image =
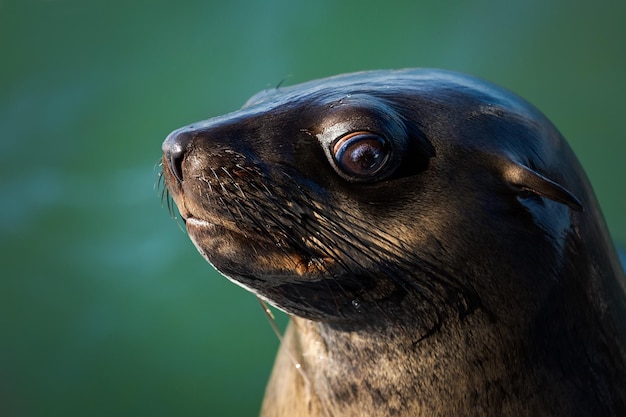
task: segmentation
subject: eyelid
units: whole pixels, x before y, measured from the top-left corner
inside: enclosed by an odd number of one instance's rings
[[[334,144],[332,152],[335,156],[339,150],[340,146],[352,138],[356,136],[369,134],[378,136],[380,136],[375,133],[367,131],[354,131],[356,132],[349,133],[346,135],[339,137]]]

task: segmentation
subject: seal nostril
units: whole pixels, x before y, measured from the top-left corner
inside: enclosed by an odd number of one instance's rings
[[[192,139],[192,135],[185,131],[178,130],[171,133],[165,140],[162,145],[162,151],[169,168],[180,183],[183,179],[182,164],[185,155],[188,149]]]

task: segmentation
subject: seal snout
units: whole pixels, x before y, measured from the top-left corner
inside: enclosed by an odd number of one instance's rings
[[[179,129],[169,134],[162,145],[162,151],[164,156],[164,160],[167,164],[170,170],[179,182],[182,182],[183,178],[182,165],[183,159],[193,139],[193,135],[191,131],[183,128],[184,129]]]

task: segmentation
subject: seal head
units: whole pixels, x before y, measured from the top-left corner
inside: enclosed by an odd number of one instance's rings
[[[381,404],[389,410],[392,398],[410,398],[418,402],[392,406],[401,416],[430,409],[431,415],[449,415],[457,409],[483,415],[531,415],[553,408],[555,416],[583,409],[588,415],[615,415],[626,412],[626,303],[623,274],[590,186],[576,158],[555,127],[528,103],[496,86],[465,75],[437,70],[400,70],[349,74],[264,92],[252,97],[240,111],[181,128],[170,134],[163,144],[163,177],[193,241],[204,257],[228,278],[300,320],[299,330],[293,330],[294,347],[318,342],[327,347],[322,356],[335,356],[334,362],[308,362],[319,407],[332,415],[377,414]],[[354,364],[372,364],[375,355],[397,355],[403,378]],[[473,382],[467,378],[476,367],[490,370]],[[354,349],[357,334],[367,348]],[[494,394],[495,385],[509,394]],[[349,408],[357,400],[363,409]]]

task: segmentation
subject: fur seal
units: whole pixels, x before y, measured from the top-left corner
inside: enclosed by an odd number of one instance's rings
[[[265,416],[626,416],[626,293],[624,275],[591,187],[578,161],[556,128],[531,105],[503,89],[473,77],[440,70],[412,69],[348,74],[263,92],[252,97],[241,110],[175,130],[163,143],[163,177],[191,238],[202,255],[228,278],[292,316],[268,386],[261,415]]]

